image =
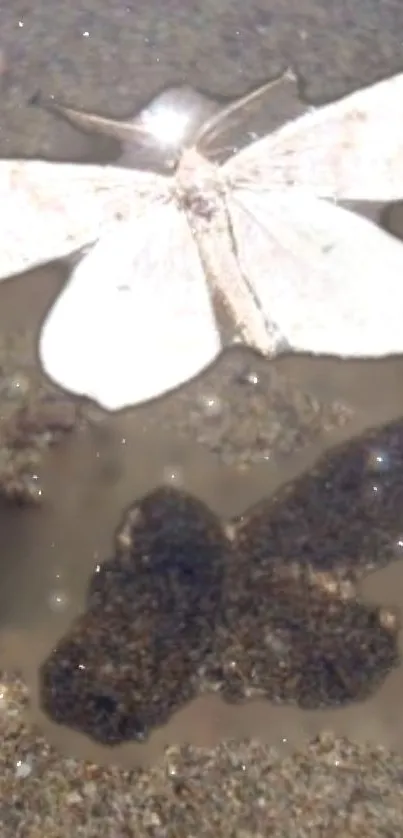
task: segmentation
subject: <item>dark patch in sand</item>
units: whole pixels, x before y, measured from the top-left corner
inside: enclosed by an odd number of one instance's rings
[[[324,570],[343,568],[352,576],[381,567],[401,556],[403,547],[403,422],[399,420],[387,424],[335,449],[320,459],[311,471],[285,486],[269,502],[265,501],[246,514],[238,532],[240,545],[253,554],[266,554],[281,563],[295,559],[301,564]]]
[[[239,561],[232,566],[232,579],[227,591],[226,625],[219,642],[220,681],[221,693],[226,701],[241,701],[248,697],[262,696],[276,703],[288,703],[311,709],[342,705],[368,698],[383,681],[388,671],[398,664],[396,636],[384,620],[382,609],[366,607],[356,601],[353,590],[350,596],[345,597],[343,584],[339,587],[334,579],[325,580],[319,575],[312,574],[311,578],[291,577],[285,572],[270,571],[260,557],[244,554],[243,567]]]
[[[396,618],[384,609],[365,605],[357,600],[355,581],[366,571],[396,558],[396,540],[403,524],[402,485],[403,423],[395,422],[340,447],[321,459],[313,471],[290,484],[273,500],[261,503],[225,529],[203,503],[175,489],[158,489],[130,510],[116,538],[116,553],[93,577],[88,592],[86,613],[81,615],[41,668],[41,706],[55,720],[82,731],[104,744],[146,737],[153,726],[159,726],[195,694],[208,690],[219,691],[228,702],[257,696],[310,708],[337,706],[369,697],[399,662]]]

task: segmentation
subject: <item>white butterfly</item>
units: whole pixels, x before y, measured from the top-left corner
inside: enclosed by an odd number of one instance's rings
[[[403,245],[371,222],[335,204],[335,200],[392,201],[403,196],[403,73],[327,106],[309,111],[240,151],[220,166],[207,161],[208,147],[228,118],[268,90],[268,86],[211,116],[182,153],[173,177],[116,166],[79,165],[34,161],[0,161],[1,235],[0,279],[31,267],[88,248],[44,321],[39,343],[40,358],[47,375],[66,390],[93,398],[106,409],[114,410],[155,398],[194,377],[213,362],[223,347],[222,314],[235,325],[238,338],[270,357],[288,349],[348,357],[378,357],[403,352]]]

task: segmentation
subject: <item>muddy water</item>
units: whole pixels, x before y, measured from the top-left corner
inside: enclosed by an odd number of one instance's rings
[[[154,759],[164,744],[189,741],[199,745],[213,745],[224,736],[257,736],[288,749],[326,727],[360,741],[367,739],[395,748],[403,748],[403,729],[399,703],[403,688],[403,669],[393,672],[376,695],[367,702],[336,710],[304,711],[287,707],[274,707],[264,701],[253,701],[242,707],[226,705],[215,696],[202,696],[174,715],[169,724],[155,732],[146,745],[123,745],[111,750],[94,743],[84,736],[52,723],[38,707],[38,668],[56,642],[67,631],[73,618],[83,609],[86,585],[97,564],[113,554],[113,537],[126,506],[161,484],[182,488],[203,500],[218,516],[234,517],[311,466],[324,450],[369,428],[403,415],[403,358],[373,363],[325,361],[295,357],[281,359],[273,367],[290,382],[324,404],[340,401],[352,409],[351,419],[341,427],[331,427],[328,432],[285,454],[281,449],[248,468],[225,464],[204,446],[177,434],[161,403],[153,408],[153,422],[147,410],[128,412],[111,418],[93,410],[91,423],[49,452],[39,472],[43,501],[41,509],[1,510],[1,547],[4,587],[0,635],[0,665],[20,669],[32,688],[33,703],[30,713],[50,738],[64,753],[88,757],[98,762],[145,763]],[[52,267],[1,285],[0,331],[28,330],[31,339],[25,344],[30,363],[36,363],[34,337],[41,319],[63,280],[61,270]],[[403,566],[398,562],[370,576],[361,585],[365,599],[402,611],[403,604]]]

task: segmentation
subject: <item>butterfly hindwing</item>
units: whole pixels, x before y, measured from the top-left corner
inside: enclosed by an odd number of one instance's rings
[[[106,409],[115,410],[160,396],[198,374],[215,359],[222,347],[198,250],[186,218],[173,201],[152,203],[143,214],[121,223],[95,245],[80,263],[49,313],[43,327],[40,342],[40,356],[44,369],[52,379],[71,392],[92,398]]]
[[[276,324],[286,344],[294,350],[345,357],[379,357],[403,352],[403,247],[397,240],[367,220],[327,201],[305,196],[243,189],[235,191],[228,205],[239,264],[268,318]]]

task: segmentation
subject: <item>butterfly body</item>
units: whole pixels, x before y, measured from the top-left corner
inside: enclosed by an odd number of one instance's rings
[[[184,151],[179,162],[172,184],[172,193],[177,203],[179,210],[183,210],[189,214],[189,220],[197,216],[200,220],[205,219],[207,223],[217,213],[224,197],[224,181],[220,167],[206,159],[194,148]]]

